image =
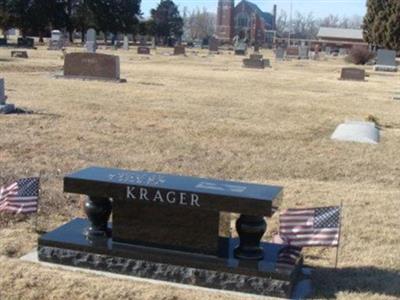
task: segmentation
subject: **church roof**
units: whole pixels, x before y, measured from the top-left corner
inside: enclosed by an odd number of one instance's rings
[[[336,28],[324,27],[320,27],[320,28],[319,32],[317,36],[320,38],[326,38],[347,39],[354,39],[363,40],[363,33],[361,29],[352,29]]]
[[[255,4],[246,0],[242,0],[238,5],[243,2],[243,3],[247,5],[253,10],[257,12],[265,21],[267,23],[270,25],[274,24],[273,23],[273,16],[271,13],[265,12],[264,12]]]

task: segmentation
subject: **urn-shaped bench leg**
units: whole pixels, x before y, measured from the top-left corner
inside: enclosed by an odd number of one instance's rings
[[[259,216],[241,215],[236,223],[236,227],[240,240],[240,245],[236,248],[234,253],[236,258],[240,259],[253,260],[262,260],[264,257],[264,251],[260,244],[261,239],[266,231],[267,226],[263,216]]]
[[[110,235],[110,231],[108,227],[108,221],[111,214],[112,208],[112,204],[109,198],[87,197],[87,199],[85,202],[84,209],[90,222],[90,225],[85,234],[89,236],[93,236],[106,237]]]

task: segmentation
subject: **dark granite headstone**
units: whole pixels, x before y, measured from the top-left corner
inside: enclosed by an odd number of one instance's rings
[[[64,77],[80,78],[85,79],[96,79],[116,81],[120,81],[120,62],[118,56],[94,53],[70,53],[66,54],[64,62]]]
[[[27,59],[28,58],[28,54],[27,51],[16,50],[12,50],[14,51],[11,51],[11,57],[23,58]]]
[[[218,52],[219,50],[219,40],[217,38],[213,37],[212,36],[209,40],[209,51],[212,52]]]
[[[185,55],[186,53],[185,48],[186,47],[182,45],[178,45],[174,47],[174,55]]]
[[[5,38],[0,38],[0,47],[3,46],[7,46],[7,39]]]
[[[151,53],[151,51],[149,47],[143,46],[139,46],[137,49],[137,54],[144,55],[150,55]]]
[[[353,68],[343,68],[341,72],[341,80],[345,80],[364,81],[365,79],[365,70],[361,69]]]
[[[302,264],[301,256],[291,269],[281,270],[277,264],[278,255],[288,246],[260,242],[266,230],[265,218],[273,215],[282,195],[282,187],[153,173],[127,171],[117,169],[89,168],[64,177],[64,192],[89,195],[85,205],[85,211],[89,220],[76,219],[57,229],[40,237],[38,247],[39,259],[43,261],[93,269],[104,270],[136,276],[220,289],[274,296],[289,297],[298,279]],[[231,213],[238,213],[241,217],[235,222],[239,238],[234,238],[231,232]],[[112,225],[107,222],[113,212]]]
[[[17,46],[21,48],[34,48],[34,39],[32,38],[18,38],[17,42]]]
[[[290,57],[298,58],[300,53],[299,52],[299,47],[288,47],[286,50],[286,54],[289,58]]]

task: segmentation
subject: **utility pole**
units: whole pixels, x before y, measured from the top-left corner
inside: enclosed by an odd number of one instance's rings
[[[292,27],[292,23],[293,19],[292,21],[293,9],[293,0],[291,0],[290,5],[290,17],[289,32],[288,43],[288,47],[292,46],[291,45],[291,39]]]

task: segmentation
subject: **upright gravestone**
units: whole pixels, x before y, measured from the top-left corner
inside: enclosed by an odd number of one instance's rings
[[[235,47],[234,52],[235,50],[235,55],[238,55],[243,56],[247,54],[247,46],[246,42],[240,40],[235,43]]]
[[[0,78],[0,114],[6,114],[11,113],[15,111],[15,106],[12,104],[7,104],[6,102],[7,98],[5,94],[5,86],[4,79],[2,78]]]
[[[340,80],[347,80],[360,81],[364,81],[365,79],[365,70],[361,69],[353,68],[343,68],[341,72],[341,75]]]
[[[275,56],[277,60],[283,60],[285,57],[285,49],[281,47],[277,47],[279,48],[276,48],[275,52]]]
[[[126,82],[120,78],[120,61],[118,56],[102,54],[92,53],[70,53],[66,54],[64,62],[64,78],[72,78],[102,80],[114,81],[121,82]]]
[[[375,71],[380,71],[397,72],[398,69],[396,61],[396,51],[391,50],[379,49],[377,55],[377,62],[374,68]]]
[[[123,49],[125,50],[129,50],[129,39],[128,35],[124,35]]]
[[[86,48],[88,53],[96,53],[97,47],[97,39],[96,30],[92,28],[88,30],[86,34]]]
[[[174,55],[185,55],[186,53],[185,46],[183,45],[178,45],[174,47]]]
[[[348,54],[348,50],[345,48],[340,48],[339,51],[339,55],[342,56],[346,56]]]
[[[306,46],[302,46],[300,47],[299,48],[299,58],[302,59],[309,59],[309,48]]]
[[[7,38],[0,38],[0,47],[3,46],[7,46]]]
[[[64,41],[62,33],[60,30],[54,30],[51,32],[51,36],[48,50],[61,50],[64,46]]]
[[[288,47],[286,50],[286,56],[290,58],[299,58],[299,47]]]
[[[77,267],[95,269],[154,279],[218,289],[273,296],[290,297],[301,272],[302,264],[301,252],[284,270],[279,266],[289,246],[263,242],[261,240],[267,228],[265,218],[273,215],[280,202],[282,195],[283,187],[252,184],[173,175],[100,168],[88,168],[66,176],[64,180],[64,192],[88,195],[84,208],[89,219],[75,219],[60,227],[40,237],[38,244],[38,255],[40,260]],[[240,215],[236,223],[237,237],[232,231],[232,213]],[[112,231],[108,222],[112,213]]]
[[[327,46],[326,48],[325,46],[325,54],[327,55],[331,55],[331,47]]]
[[[35,39],[26,37],[24,38],[22,37],[17,39],[17,46],[20,48],[28,48],[33,49],[34,47],[34,40]]]
[[[211,37],[209,40],[209,50],[210,52],[214,52],[214,53],[219,51],[219,40],[216,38],[215,37]]]

